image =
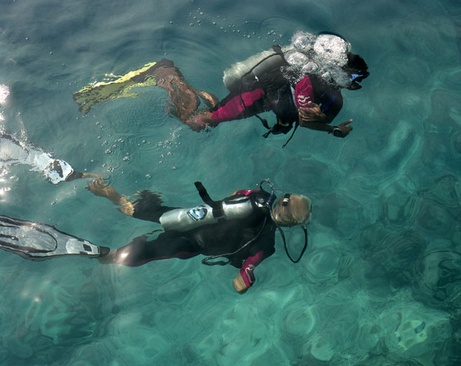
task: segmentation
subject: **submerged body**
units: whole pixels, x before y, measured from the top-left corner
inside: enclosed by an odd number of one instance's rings
[[[92,106],[110,99],[126,96],[125,89],[130,91],[133,85],[156,85],[168,91],[171,113],[194,130],[199,131],[209,127],[215,127],[223,122],[236,120],[258,115],[263,112],[272,111],[276,116],[277,122],[271,129],[265,121],[264,126],[269,130],[265,137],[271,133],[287,133],[294,125],[331,133],[337,137],[346,137],[352,129],[351,119],[336,126],[330,125],[341,109],[343,104],[341,88],[355,90],[361,87],[359,83],[369,75],[365,61],[359,56],[350,53],[350,44],[341,37],[331,34],[316,35],[305,32],[298,32],[293,36],[291,45],[284,47],[274,46],[272,51],[265,51],[233,66],[225,71],[224,82],[229,91],[229,95],[220,101],[210,93],[198,90],[189,85],[172,61],[166,60],[149,64],[110,83],[101,83],[86,87],[73,95],[83,112],[87,113]],[[198,111],[201,99],[207,104],[208,108]]]
[[[135,218],[162,224],[164,231],[154,238],[144,235],[136,238],[126,245],[113,251],[101,259],[104,263],[113,263],[131,266],[138,266],[153,261],[173,258],[186,259],[201,255],[208,256],[201,261],[206,265],[223,264],[231,264],[240,270],[233,283],[238,292],[243,292],[253,285],[255,278],[253,272],[256,266],[275,252],[275,232],[278,226],[305,225],[309,217],[311,204],[307,197],[296,195],[285,195],[283,200],[279,200],[275,203],[276,196],[263,190],[240,190],[220,201],[212,201],[203,187],[198,181],[196,185],[205,204],[187,209],[165,206],[158,195],[149,191],[142,191],[136,201],[131,202],[117,192],[110,186],[103,185],[101,181],[93,181],[87,188],[96,195],[107,198],[120,207],[120,211]]]
[[[23,220],[0,216],[0,248],[29,259],[36,260],[45,259],[66,255],[83,255],[89,257],[99,257],[101,263],[120,264],[135,267],[153,261],[175,258],[186,259],[201,255],[208,256],[201,261],[205,265],[228,264],[240,269],[232,284],[238,292],[243,293],[255,283],[254,268],[275,252],[275,230],[281,226],[302,225],[306,234],[305,226],[310,219],[311,204],[309,198],[298,195],[286,194],[283,198],[274,203],[276,198],[273,191],[267,192],[263,190],[240,190],[220,201],[213,201],[200,183],[196,182],[200,195],[206,204],[187,209],[164,206],[158,194],[147,191],[140,192],[138,200],[131,202],[116,192],[111,186],[103,185],[101,179],[88,184],[88,189],[96,195],[106,197],[119,206],[122,212],[136,218],[162,224],[164,230],[154,238],[145,235],[135,238],[128,244],[112,251],[108,248],[95,245],[86,240],[64,233],[49,225]]]

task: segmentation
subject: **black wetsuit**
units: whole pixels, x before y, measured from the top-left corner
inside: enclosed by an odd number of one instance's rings
[[[275,252],[275,225],[271,219],[268,206],[258,207],[257,202],[266,202],[270,194],[263,191],[248,191],[247,195],[253,204],[253,209],[251,214],[243,219],[221,220],[213,224],[207,224],[189,231],[166,230],[152,240],[146,235],[136,238],[128,244],[118,249],[116,254],[123,253],[122,265],[137,266],[156,260],[172,258],[187,259],[201,254],[209,256],[226,254],[235,252],[248,242],[254,240],[251,244],[234,254],[226,257],[233,266],[240,268],[246,259],[259,253],[259,258],[265,259]],[[151,192],[143,191],[140,199],[134,202],[135,209],[133,217],[158,223],[162,214],[176,208],[163,206],[158,196]],[[271,197],[271,204],[275,198],[275,197]]]

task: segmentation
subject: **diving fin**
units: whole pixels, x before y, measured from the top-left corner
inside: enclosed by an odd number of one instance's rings
[[[86,115],[93,106],[103,103],[109,100],[113,100],[126,97],[136,97],[137,93],[132,90],[137,87],[156,86],[156,77],[153,72],[159,66],[156,61],[151,63],[145,64],[142,68],[129,72],[121,77],[115,77],[115,80],[99,82],[91,84],[74,93],[73,96],[74,101],[79,105],[79,110]]]
[[[90,257],[99,257],[107,255],[110,251],[109,247],[97,246],[87,241],[64,233],[49,225],[2,216],[0,214],[0,249],[12,252],[28,259],[37,260],[47,259],[58,256],[71,255],[82,255]]]

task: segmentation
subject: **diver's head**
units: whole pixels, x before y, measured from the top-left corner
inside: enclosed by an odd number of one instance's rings
[[[359,84],[361,81],[369,76],[368,67],[366,63],[363,58],[358,55],[349,52],[347,55],[348,60],[347,65],[343,66],[343,70],[349,75],[349,84],[347,85],[347,89],[352,90],[357,90],[363,87]]]
[[[291,227],[297,225],[304,225],[310,222],[311,216],[311,209],[312,205],[310,199],[302,195],[286,193],[282,198],[278,199],[272,208],[272,217],[275,223],[281,226]]]

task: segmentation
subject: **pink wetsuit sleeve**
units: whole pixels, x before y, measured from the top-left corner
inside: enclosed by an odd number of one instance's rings
[[[262,250],[253,256],[247,258],[244,262],[240,270],[240,273],[246,285],[249,287],[254,283],[254,277],[253,273],[252,273],[255,267],[265,258],[264,251]]]
[[[298,108],[309,108],[309,102],[314,102],[314,93],[311,81],[308,75],[307,75],[297,83],[294,90],[295,103]]]
[[[245,114],[246,108],[251,106],[265,95],[264,90],[260,88],[252,91],[244,92],[239,95],[235,96],[226,102],[226,103],[216,110],[211,112],[211,119],[216,123],[244,118]]]
[[[249,196],[251,193],[255,192],[259,192],[259,190],[241,189],[243,190],[239,190],[234,193],[237,195]]]

